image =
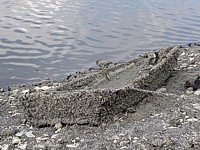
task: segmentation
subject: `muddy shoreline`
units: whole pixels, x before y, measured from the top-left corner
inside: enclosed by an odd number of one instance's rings
[[[107,68],[109,75],[98,68],[88,71],[69,76],[63,81],[51,81],[39,84],[32,85],[31,87],[12,87],[9,92],[3,92],[0,96],[0,109],[1,117],[0,128],[1,138],[0,145],[1,149],[200,149],[200,142],[199,129],[200,121],[200,98],[199,100],[200,90],[194,91],[190,88],[185,90],[184,85],[187,80],[194,80],[200,69],[200,46],[196,44],[185,47],[179,46],[177,61],[177,65],[172,65],[173,69],[164,77],[165,81],[159,82],[157,88],[151,89],[152,82],[147,81],[150,83],[149,87],[142,90],[152,91],[150,95],[144,97],[134,105],[130,104],[130,107],[125,107],[124,111],[110,111],[116,113],[109,115],[109,120],[105,122],[101,122],[98,126],[94,126],[91,122],[83,122],[84,126],[73,123],[69,124],[60,120],[56,120],[52,123],[43,122],[38,127],[33,124],[35,120],[29,120],[31,113],[20,105],[18,96],[24,94],[23,102],[26,103],[27,98],[32,93],[49,93],[49,91],[59,92],[64,91],[68,91],[73,93],[73,90],[81,90],[99,87],[103,89],[114,88],[119,89],[129,83],[128,78],[123,78],[125,74],[129,74],[133,75],[129,79],[133,77],[136,70],[132,69],[132,63],[136,64],[139,62],[144,65],[140,68],[141,65],[136,66],[141,70],[143,70],[142,75],[146,73],[160,62],[155,60],[148,61],[148,65],[145,64],[148,57],[145,55],[131,61],[117,64],[113,64]],[[35,103],[39,98],[34,99],[34,104],[37,104],[39,108],[44,108],[45,103]],[[43,109],[39,109],[41,116],[45,118],[46,112],[42,113]],[[111,77],[111,81],[106,78],[107,74]],[[50,99],[55,95],[51,95],[44,100]],[[119,70],[126,67],[127,72]],[[168,59],[163,57],[160,61]],[[76,80],[83,78],[85,80]],[[71,85],[72,82],[77,84]],[[115,104],[117,108],[116,102],[110,105]],[[29,98],[30,102],[33,100]],[[53,116],[51,112],[50,117]]]

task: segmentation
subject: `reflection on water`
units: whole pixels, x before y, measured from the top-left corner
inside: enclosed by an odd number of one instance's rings
[[[0,30],[1,34],[0,39],[0,86],[6,86],[10,84],[23,83],[27,83],[47,78],[55,79],[64,78],[65,75],[78,70],[84,70],[89,67],[94,66],[95,60],[100,59],[108,59],[116,62],[120,60],[129,59],[148,50],[172,44],[184,44],[190,42],[197,42],[200,36],[200,12],[199,10],[200,2],[193,0],[187,1],[175,0],[164,1],[148,0],[126,0],[122,1],[110,0],[103,0],[99,1],[95,0],[36,0],[32,1],[28,0],[1,0],[0,5]]]

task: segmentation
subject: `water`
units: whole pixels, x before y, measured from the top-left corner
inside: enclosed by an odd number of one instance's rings
[[[53,79],[62,79],[68,74],[76,71],[85,70],[90,67],[95,66],[95,61],[98,59],[110,60],[116,62],[122,60],[130,59],[149,50],[173,44],[186,44],[190,42],[198,42],[200,37],[200,1],[194,0],[187,1],[185,0],[168,0],[167,2],[163,0],[158,1],[152,0],[75,0],[1,0],[0,7],[0,87],[5,87],[11,84],[25,83],[27,84],[48,78]]]

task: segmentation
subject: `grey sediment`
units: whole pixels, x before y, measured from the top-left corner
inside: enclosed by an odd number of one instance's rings
[[[110,64],[104,68],[104,71],[98,68],[68,76],[64,81],[50,81],[39,84],[35,84],[30,87],[16,87],[7,92],[0,93],[0,112],[1,116],[0,129],[1,136],[0,144],[0,148],[19,149],[101,149],[196,149],[200,148],[199,144],[200,138],[199,134],[200,116],[200,98],[199,100],[200,90],[195,91],[184,88],[185,82],[189,80],[193,83],[200,71],[200,48],[197,44],[189,47],[173,46],[152,51],[130,61],[114,64]],[[108,74],[110,79],[106,78]]]

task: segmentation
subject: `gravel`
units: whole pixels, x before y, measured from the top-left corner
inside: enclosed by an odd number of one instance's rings
[[[53,150],[78,149],[82,150],[93,149],[142,149],[140,150],[151,149],[161,150],[170,149],[192,149],[200,149],[200,105],[199,90],[195,91],[191,89],[185,89],[184,85],[187,80],[194,81],[198,73],[199,75],[200,66],[199,62],[200,58],[200,47],[196,44],[182,49],[181,54],[178,59],[178,63],[173,72],[166,82],[157,92],[162,93],[159,95],[153,95],[140,102],[134,109],[134,111],[128,111],[117,114],[112,118],[110,122],[103,123],[99,126],[83,125],[66,125],[59,122],[53,126],[34,127],[25,118],[23,113],[17,104],[18,103],[15,98],[16,90],[21,90],[16,88],[8,92],[2,92],[0,95],[0,149],[4,150],[17,149],[23,150],[28,149],[38,150],[40,149],[44,150],[46,149]],[[37,90],[42,90],[49,89],[46,87],[41,89],[41,86],[38,86]]]

